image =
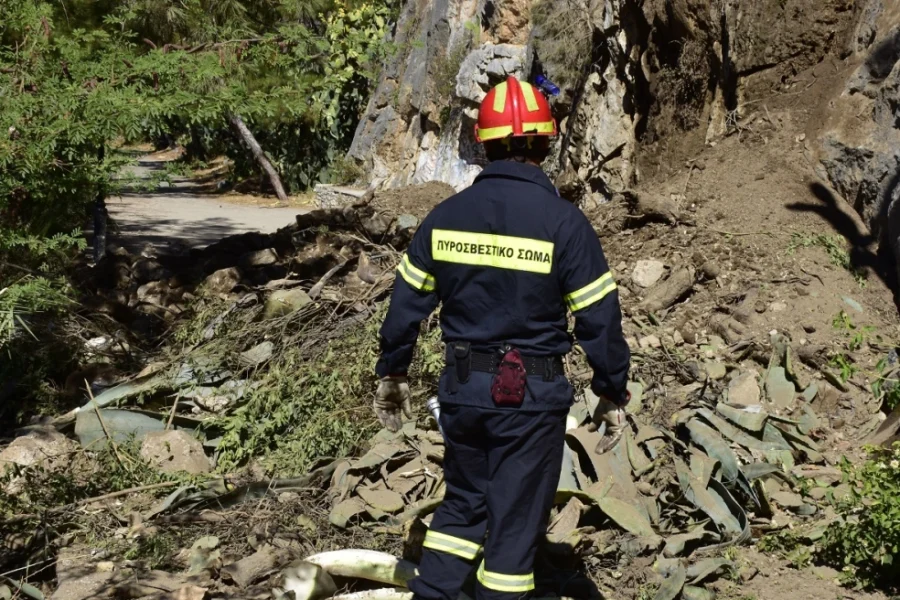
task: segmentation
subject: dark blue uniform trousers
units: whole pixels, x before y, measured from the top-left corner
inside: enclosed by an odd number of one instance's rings
[[[567,411],[528,412],[443,404],[440,415],[446,446],[443,466],[446,486],[445,498],[435,513],[425,541],[419,576],[408,582],[416,600],[457,600],[460,590],[473,568],[477,568],[476,600],[507,600],[529,596],[534,588],[533,568],[538,544],[545,534],[561,468]],[[476,562],[483,548],[483,560]]]

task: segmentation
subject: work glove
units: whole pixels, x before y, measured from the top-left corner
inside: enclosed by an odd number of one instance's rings
[[[411,418],[411,397],[407,377],[403,376],[388,376],[381,379],[378,386],[374,402],[374,411],[380,423],[390,431],[395,432],[399,431],[402,425],[401,410],[407,418]]]
[[[596,403],[596,407],[591,415],[591,422],[587,428],[591,431],[598,431],[602,424],[606,425],[603,437],[594,450],[596,454],[602,454],[613,448],[622,436],[627,425],[626,413],[624,408],[631,396],[626,395],[625,403],[621,405],[614,402],[604,395],[597,396],[589,388],[585,393],[589,407]]]

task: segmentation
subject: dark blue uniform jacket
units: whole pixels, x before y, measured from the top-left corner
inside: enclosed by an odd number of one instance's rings
[[[561,356],[570,351],[573,341],[567,330],[567,309],[575,316],[574,332],[593,370],[592,391],[616,401],[624,400],[630,355],[622,333],[621,312],[617,290],[595,231],[583,213],[575,206],[560,198],[548,177],[537,167],[510,161],[495,161],[485,168],[470,187],[437,205],[421,224],[399,266],[388,313],[381,329],[381,356],[375,369],[379,376],[406,374],[422,322],[441,303],[440,321],[444,342],[469,341],[473,351],[490,352],[507,343],[529,356]],[[524,403],[519,410],[556,410],[570,406],[574,391],[563,375],[546,382],[541,374],[530,374]],[[460,383],[455,394],[450,392],[447,377],[455,377],[455,372],[443,373],[438,398],[444,403],[494,407],[490,392],[492,374],[473,371],[467,383]]]

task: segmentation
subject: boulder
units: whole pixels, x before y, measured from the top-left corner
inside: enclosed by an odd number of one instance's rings
[[[217,293],[226,294],[232,291],[238,284],[241,281],[242,275],[241,271],[235,267],[231,267],[218,270],[207,277],[203,284],[206,289],[213,293]]]
[[[148,433],[144,439],[140,453],[142,458],[153,466],[166,473],[185,472],[192,474],[209,473],[213,467],[205,454],[201,443],[187,432],[178,430],[168,430]]]
[[[263,312],[263,318],[272,318],[284,316],[302,308],[313,301],[305,291],[298,288],[282,290],[275,291],[267,298]]]
[[[13,465],[27,466],[42,466],[53,468],[70,463],[71,454],[79,448],[76,443],[54,429],[50,428],[42,428],[31,431],[25,435],[17,438],[0,453],[0,475]]]

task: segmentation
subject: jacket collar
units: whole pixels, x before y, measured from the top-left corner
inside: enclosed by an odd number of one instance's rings
[[[488,178],[499,178],[516,179],[536,184],[544,188],[553,194],[559,196],[557,190],[547,175],[539,167],[529,164],[505,160],[490,162],[475,179],[475,183]]]

